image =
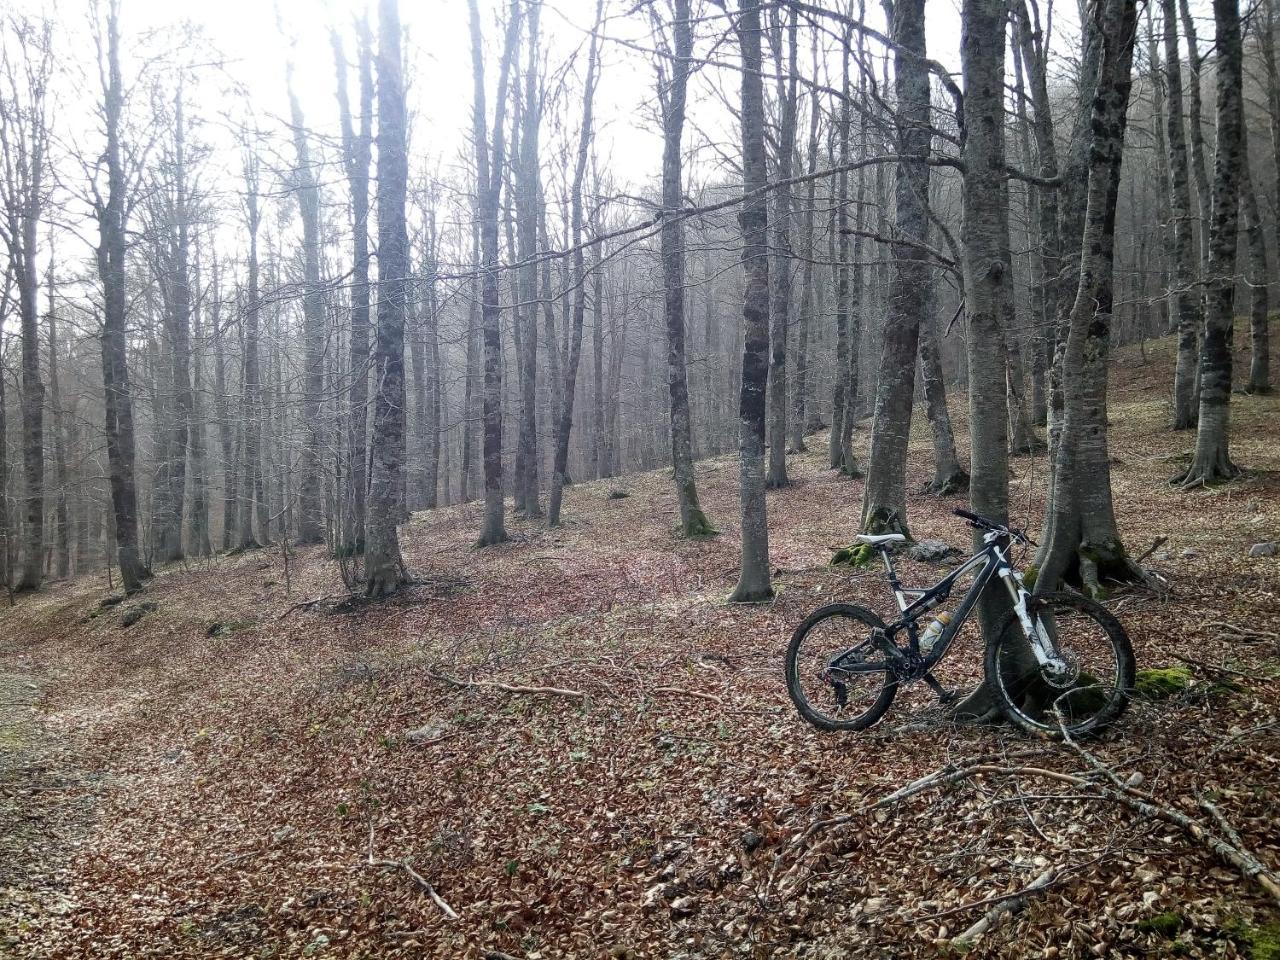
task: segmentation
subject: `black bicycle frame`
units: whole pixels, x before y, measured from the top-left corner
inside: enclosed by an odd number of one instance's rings
[[[890,586],[901,611],[901,617],[873,635],[873,642],[889,659],[881,662],[842,662],[859,648],[851,648],[833,659],[829,667],[853,673],[883,672],[887,669],[901,676],[919,677],[925,675],[943,658],[983,592],[1001,569],[1009,566],[999,539],[993,538],[983,548],[933,586],[925,589],[905,588],[900,584],[888,550],[881,548]],[[976,568],[977,573],[950,623],[946,626],[927,657],[921,659],[916,625],[923,614],[948,598],[957,580]],[[909,657],[891,639],[905,628],[909,638]]]

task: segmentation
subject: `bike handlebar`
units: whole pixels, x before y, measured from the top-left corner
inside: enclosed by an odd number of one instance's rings
[[[954,515],[966,520],[973,526],[979,528],[1006,534],[1017,540],[1033,545],[1036,544],[1025,533],[1018,529],[1001,524],[961,508],[955,508],[953,511]]]

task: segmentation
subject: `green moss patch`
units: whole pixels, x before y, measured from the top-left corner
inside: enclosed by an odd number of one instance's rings
[[[1182,929],[1185,923],[1185,919],[1182,914],[1176,911],[1166,911],[1140,921],[1138,925],[1138,931],[1145,933],[1153,933],[1168,939],[1174,939]]]
[[[1134,689],[1135,696],[1149,702],[1154,702],[1167,699],[1187,690],[1191,683],[1192,677],[1190,670],[1184,666],[1169,666],[1171,667],[1148,668],[1137,671]]]
[[[1224,931],[1235,941],[1247,948],[1249,960],[1280,960],[1280,921],[1274,921],[1258,926],[1238,919],[1230,922],[1224,926]]]
[[[830,562],[832,566],[846,566],[857,568],[869,565],[875,557],[876,551],[870,544],[855,544],[835,551]]]

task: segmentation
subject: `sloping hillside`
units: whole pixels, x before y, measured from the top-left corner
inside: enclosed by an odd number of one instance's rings
[[[936,957],[948,941],[1029,885],[1025,907],[976,941],[971,956],[1248,956],[1278,918],[1261,889],[1174,824],[1033,771],[1102,778],[1083,755],[999,729],[956,728],[922,696],[905,697],[871,734],[824,736],[799,721],[782,687],[782,653],[791,628],[828,598],[892,606],[878,572],[833,571],[826,561],[855,531],[862,485],[836,477],[815,453],[792,459],[793,488],[770,494],[770,532],[780,597],[768,607],[726,607],[737,569],[737,462],[727,458],[698,465],[706,507],[721,536],[689,543],[672,535],[672,489],[664,471],[572,487],[559,531],[513,522],[513,543],[477,552],[478,507],[457,507],[415,517],[405,531],[405,556],[419,584],[388,604],[333,610],[342,583],[332,562],[314,550],[291,558],[269,550],[164,570],[141,596],[108,608],[103,578],[56,585],[0,613],[0,691],[38,688],[37,711],[0,712],[0,830],[20,838],[0,876],[0,953],[20,957]],[[1219,814],[1266,865],[1280,867],[1276,800],[1280,766],[1280,559],[1248,556],[1251,544],[1280,536],[1280,398],[1234,398],[1235,456],[1251,473],[1223,489],[1176,492],[1164,482],[1189,455],[1193,436],[1165,431],[1170,343],[1120,357],[1112,393],[1113,474],[1122,531],[1133,552],[1168,537],[1147,562],[1169,581],[1169,594],[1123,593],[1109,601],[1131,633],[1141,666],[1187,667],[1191,684],[1162,702],[1135,704],[1114,736],[1089,748],[1129,789],[1220,830]],[[967,533],[949,512],[963,500],[913,500],[913,532],[963,545]],[[1014,514],[1035,517],[1044,491],[1045,463],[1021,458],[1015,464]],[[946,765],[983,768],[872,811],[866,807]],[[980,669],[972,635],[947,662],[952,683]],[[927,430],[917,424],[911,484],[930,476]],[[937,568],[906,564],[911,578],[937,577]]]

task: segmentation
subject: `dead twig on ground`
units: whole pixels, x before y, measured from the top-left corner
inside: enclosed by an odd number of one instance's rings
[[[374,854],[374,822],[370,817],[367,853],[367,865],[371,867],[401,869],[415,882],[440,909],[448,919],[455,920],[459,919],[459,915],[435,890],[432,884],[412,867],[407,860],[393,860],[376,858]]]
[[[976,922],[966,930],[951,940],[951,946],[956,949],[963,950],[969,947],[980,937],[1002,921],[1004,917],[1020,911],[1025,908],[1031,896],[1048,888],[1057,878],[1057,868],[1051,867],[1045,870],[1028,885],[1015,893],[999,898],[995,905]]]
[[[557,687],[516,685],[493,681],[459,679],[428,669],[428,675],[439,681],[461,689],[482,688],[494,689],[510,693],[531,695],[554,696],[583,700],[588,698],[588,694],[582,691]]]
[[[724,701],[719,697],[713,694],[681,688],[673,687],[657,687],[651,689],[650,693],[659,694],[665,694],[690,697],[702,699],[722,705]]]

